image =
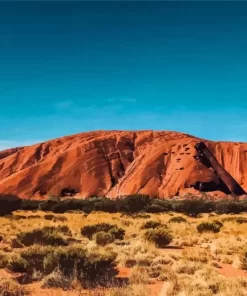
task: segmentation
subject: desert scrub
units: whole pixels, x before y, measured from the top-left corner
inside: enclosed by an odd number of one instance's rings
[[[240,224],[247,223],[247,218],[243,217],[237,217],[236,220],[237,223]]]
[[[157,256],[153,259],[152,264],[152,266],[159,265],[164,265],[171,264],[172,262],[172,260],[166,255],[167,256],[162,255],[164,256]]]
[[[189,261],[204,263],[208,263],[211,259],[212,261],[212,256],[210,252],[206,250],[197,250],[191,249],[193,250],[187,249],[186,251],[186,249],[182,251],[182,258],[183,258]]]
[[[1,250],[0,251],[0,268],[5,268],[7,266],[9,259],[9,255],[5,254],[7,253]]]
[[[135,267],[133,266],[137,265],[137,261],[134,259],[126,258],[124,262],[124,266],[130,268]]]
[[[204,265],[200,262],[191,261],[184,259],[182,259],[176,263],[175,270],[176,273],[180,274],[180,273],[192,275],[198,270],[202,269]]]
[[[161,264],[154,264],[156,265],[151,265],[148,270],[148,273],[151,278],[158,278],[165,274],[166,270],[166,266],[165,266]]]
[[[147,241],[153,242],[158,247],[164,247],[168,245],[172,240],[173,237],[172,236],[170,232],[167,228],[162,226],[155,229],[150,229],[145,232],[144,237]]]
[[[184,217],[180,216],[175,216],[177,217],[172,217],[169,221],[169,223],[186,223],[187,221]]]
[[[148,220],[150,221],[147,221],[144,223],[143,224],[141,227],[141,229],[152,229],[162,226],[162,223],[158,221],[152,220]]]
[[[91,286],[104,284],[112,278],[117,275],[116,264],[116,254],[110,251],[100,249],[88,251],[89,250],[83,250],[79,248],[69,248],[62,250],[59,254],[55,255],[53,265],[57,259],[57,264],[55,266],[59,265],[64,275],[66,276],[70,275],[76,271],[77,276],[81,281],[84,286]]]
[[[64,290],[67,290],[71,288],[72,282],[72,277],[66,277],[58,270],[54,270],[53,272],[44,277],[41,283],[41,287],[44,288],[60,288]]]
[[[5,296],[22,296],[29,295],[29,294],[24,287],[15,282],[14,280],[5,278],[1,278],[0,281],[0,295]]]
[[[109,280],[117,274],[116,267],[116,254],[110,251],[97,248],[97,250],[86,250],[80,246],[56,247],[49,246],[43,247],[37,245],[29,248],[23,251],[18,255],[12,259],[8,266],[11,271],[20,272],[25,272],[32,275],[34,271],[34,265],[35,267],[35,271],[47,275],[57,270],[58,266],[62,275],[68,277],[74,275],[86,286],[105,283],[106,279]]]
[[[59,221],[63,222],[67,221],[67,218],[63,216],[58,216],[51,214],[46,214],[45,216],[44,214],[44,219],[47,220],[51,220],[55,222]]]
[[[59,225],[56,227],[46,227],[43,229],[50,229],[48,230],[52,231],[56,232],[57,231],[62,233],[67,236],[71,236],[72,234],[71,230],[70,229],[67,225]]]
[[[224,226],[222,222],[218,220],[215,220],[211,222],[214,223],[218,225],[219,225],[220,228]]]
[[[247,251],[246,248],[241,257],[241,268],[245,270],[247,270]]]
[[[52,271],[53,270],[46,270],[45,261],[48,255],[53,252],[55,253],[56,251],[55,247],[47,246],[34,245],[24,250],[12,257],[8,265],[8,269],[9,269],[14,272],[25,272],[31,275],[34,271],[34,265],[36,271],[44,273],[48,273]]]
[[[81,234],[86,237],[90,239],[92,239],[94,234],[98,233],[96,232],[101,232],[101,231],[109,233],[114,236],[115,239],[123,240],[125,234],[125,230],[121,228],[120,228],[116,225],[108,224],[110,223],[106,223],[102,222],[104,223],[99,223],[97,224],[84,226],[81,230]]]
[[[9,262],[8,261],[7,267],[10,271],[15,272],[20,272],[24,273],[27,272],[26,266],[27,268],[27,264],[26,260],[24,260],[20,255],[16,255],[14,256],[13,256]]]
[[[25,246],[30,246],[34,244],[50,245],[55,246],[64,246],[68,245],[68,243],[59,232],[59,229],[58,229],[51,227],[45,227],[41,229],[35,229],[31,231],[27,232],[22,232],[18,234],[16,238],[19,242]]]
[[[197,226],[197,229],[199,233],[209,232],[218,233],[220,231],[221,227],[218,223],[212,222],[203,222],[201,223]]]
[[[136,264],[139,266],[150,266],[152,263],[152,256],[153,258],[152,254],[148,253],[144,254],[140,253],[138,254],[136,254],[134,258],[136,260]]]
[[[223,222],[234,222],[240,224],[242,224],[247,223],[247,219],[246,217],[238,216],[240,217],[235,216],[231,216],[229,217],[224,217],[220,220]]]
[[[113,234],[107,232],[101,231],[99,232],[97,232],[94,236],[94,238],[95,240],[98,245],[104,246],[113,242],[114,242],[115,238]]]
[[[149,275],[148,268],[144,267],[141,267],[135,266],[132,270],[130,275],[129,280],[131,284],[149,284],[150,280],[149,279]]]

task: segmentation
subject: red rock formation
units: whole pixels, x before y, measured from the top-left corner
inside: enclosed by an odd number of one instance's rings
[[[206,190],[213,190],[214,195],[225,195],[219,187],[215,188],[210,185],[219,183],[219,179],[214,170],[193,158],[197,154],[194,145],[202,140],[186,134],[173,132],[145,131],[132,132],[126,131],[95,131],[61,138],[27,147],[11,149],[0,152],[0,193],[9,193],[16,194],[23,198],[46,197],[51,194],[58,194],[64,189],[75,189],[80,197],[88,197],[92,195],[105,196],[113,198],[120,195],[134,194],[139,193],[164,198],[176,195],[183,195],[188,193],[199,194],[196,184],[201,182],[205,184]],[[247,177],[245,173],[247,165],[247,143],[216,142],[204,141],[219,162],[246,191],[247,187]]]

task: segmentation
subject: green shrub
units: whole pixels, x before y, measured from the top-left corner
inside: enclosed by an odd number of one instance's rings
[[[197,229],[199,233],[208,232],[218,233],[220,231],[221,227],[218,223],[212,222],[204,222],[200,223],[197,227]]]
[[[99,250],[90,252],[81,248],[77,247],[70,247],[66,248],[61,248],[54,252],[50,253],[45,263],[46,270],[54,270],[58,266],[64,276],[70,276],[75,273],[84,286],[89,286],[101,284],[104,284],[117,274],[116,265],[116,254],[104,251],[103,253]]]
[[[195,217],[202,213],[209,213],[215,210],[215,203],[210,201],[207,201],[203,199],[190,199],[192,200],[184,199],[186,200],[174,201],[173,200],[172,206],[174,211],[183,213],[190,216]]]
[[[43,201],[35,200],[31,200],[23,199],[22,198],[21,203],[20,209],[25,210],[38,210],[39,206],[42,202]]]
[[[172,217],[169,221],[169,223],[183,223],[188,221],[183,217],[181,216],[176,216],[178,217]]]
[[[101,198],[96,201],[94,205],[94,210],[97,211],[102,211],[110,213],[114,213],[117,212],[116,205],[115,201],[110,199],[105,198]]]
[[[117,274],[116,265],[116,254],[99,249],[91,251],[78,247],[71,246],[65,247],[58,247],[56,248],[49,246],[44,247],[36,245],[24,250],[17,256],[10,261],[8,267],[11,271],[18,272],[24,272],[32,275],[34,272],[39,272],[44,275],[47,275],[56,271],[58,267],[61,273],[60,275],[68,278],[74,275],[81,281],[83,285],[87,286],[105,283],[106,280],[109,280]]]
[[[53,271],[53,269],[56,267],[49,262],[48,263],[50,254],[56,254],[60,247],[56,248],[55,248],[51,246],[46,246],[34,245],[22,251],[17,255],[12,258],[9,263],[8,266],[9,269],[14,272],[24,272],[29,274],[33,274],[34,270],[43,274],[48,274]]]
[[[151,229],[147,230],[144,235],[145,239],[151,242],[156,243],[154,244],[158,247],[164,247],[169,244],[172,240],[172,236],[167,227],[157,227],[159,228]]]
[[[116,225],[114,225],[106,223],[101,223],[97,224],[84,226],[81,230],[81,234],[86,237],[90,239],[92,239],[93,235],[99,232],[104,231],[102,232],[107,232],[114,236],[115,239],[119,239],[121,240],[124,238],[125,232],[126,231],[121,228],[120,228]]]
[[[152,198],[151,203],[147,205],[146,211],[149,213],[155,213],[168,212],[172,210],[172,202],[168,200],[164,200]]]
[[[230,214],[230,213],[234,214],[238,214],[242,212],[246,212],[247,208],[247,206],[246,201],[241,201],[237,202],[233,201],[221,201],[216,204],[216,213],[219,214]]]
[[[56,246],[61,245],[59,246],[64,246],[68,245],[68,242],[64,239],[56,228],[55,229],[51,227],[45,227],[41,229],[35,229],[31,231],[27,232],[22,232],[17,235],[17,241],[18,241],[25,246],[30,246],[34,244],[51,245]]]
[[[96,233],[94,237],[97,244],[99,245],[104,246],[110,243],[114,242],[115,238],[113,234],[107,232],[101,231],[97,233]]]
[[[42,211],[52,211],[53,209],[59,202],[55,200],[47,200],[42,202],[38,205],[38,209]]]
[[[147,221],[144,223],[143,224],[141,227],[141,229],[152,229],[162,226],[162,223],[158,221],[152,220],[148,220],[150,221]]]
[[[154,197],[152,198],[146,195],[139,194],[135,195],[123,196],[113,200],[103,197],[92,197],[85,199],[68,198],[64,200],[57,198],[44,201],[30,200],[22,200],[15,196],[9,195],[0,195],[0,216],[11,214],[14,211],[19,209],[28,210],[34,210],[51,211],[54,213],[63,213],[69,211],[81,211],[85,213],[90,213],[93,211],[102,211],[112,213],[118,212],[133,213],[147,212],[152,213],[166,212],[173,211],[196,217],[201,213],[208,213],[216,211],[217,214],[247,212],[247,200],[235,201],[218,201],[214,202],[206,199],[207,197],[191,199],[194,196],[189,196],[183,200],[162,200]],[[66,220],[63,218],[55,217],[54,220],[59,221]]]
[[[115,200],[116,205],[116,209],[120,212],[137,213],[137,212],[146,211],[146,210],[148,206],[151,202],[151,198],[149,196],[145,195],[137,194],[138,195],[134,195],[124,196]]]

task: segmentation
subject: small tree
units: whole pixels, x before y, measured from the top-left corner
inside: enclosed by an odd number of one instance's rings
[[[194,199],[192,200],[186,200],[174,202],[173,206],[173,210],[176,211],[180,212],[193,217],[197,217],[199,213],[209,213],[215,210],[215,205],[214,203],[209,201],[205,201],[204,199]]]

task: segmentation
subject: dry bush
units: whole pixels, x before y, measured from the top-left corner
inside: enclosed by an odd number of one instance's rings
[[[67,290],[71,288],[73,278],[72,278],[68,276],[65,277],[59,270],[54,270],[54,271],[43,278],[41,284],[42,288],[60,288],[64,290]]]
[[[7,265],[10,259],[10,257],[7,253],[6,255],[6,252],[0,250],[0,268],[5,268]]]
[[[161,247],[161,248],[166,246],[171,242],[173,237],[172,236],[170,232],[167,228],[162,226],[155,229],[150,229],[145,232],[144,236],[146,240],[154,243],[157,247]]]
[[[94,236],[94,238],[97,244],[103,246],[104,246],[113,242],[114,242],[115,238],[116,237],[112,234],[107,232],[101,231],[99,232],[97,232]]]
[[[16,238],[18,242],[19,242],[25,246],[30,246],[36,244],[47,245],[58,246],[58,245],[62,246],[66,246],[69,244],[68,243],[59,232],[59,229],[54,228],[50,227],[46,227],[39,229],[35,229],[31,231],[27,232],[22,232],[18,234]]]
[[[141,229],[154,229],[158,227],[163,226],[165,227],[166,226],[161,223],[161,222],[153,220],[149,220],[142,224]]]
[[[17,283],[13,280],[12,279],[0,278],[0,295],[5,296],[22,296],[29,295],[28,291],[22,286]]]
[[[181,216],[174,216],[176,217],[172,217],[169,221],[169,223],[186,223],[187,221],[187,219]]]
[[[211,245],[211,251],[216,254],[232,255],[235,254],[239,253],[240,254],[242,253],[245,247],[247,242],[247,238],[242,236],[237,237],[234,235],[225,235],[215,239]]]
[[[209,251],[208,251],[204,249],[186,249],[182,251],[182,257],[187,260],[190,261],[204,263],[208,263],[211,259],[212,261],[212,256]]]
[[[242,269],[247,270],[247,250],[245,250],[242,255],[241,258],[241,265]]]
[[[107,232],[114,236],[116,240],[117,239],[123,240],[125,232],[121,227],[120,229],[117,225],[113,225],[108,223],[102,222],[104,223],[99,223],[97,224],[84,226],[81,230],[81,234],[86,237],[90,239],[92,239],[93,235],[99,232],[104,231],[102,232]]]
[[[154,264],[156,265],[151,265],[148,270],[148,273],[151,278],[159,278],[165,275],[167,268],[165,265],[159,264]]]
[[[12,258],[12,259],[8,266],[10,270],[17,272],[26,272],[32,276],[34,271],[34,266],[36,272],[42,273],[43,275],[47,275],[56,270],[59,265],[61,273],[66,277],[76,273],[76,276],[81,280],[83,284],[88,285],[100,284],[113,277],[117,274],[116,267],[116,254],[105,249],[89,250],[84,249],[78,246],[60,247],[53,247],[49,246],[43,247],[36,245],[24,250],[18,255]]]
[[[172,260],[166,255],[160,255],[158,256],[157,256],[153,259],[152,264],[153,265],[159,264],[164,265],[171,264],[172,262]]]
[[[204,222],[200,223],[197,227],[197,229],[199,233],[208,232],[218,233],[220,230],[222,226],[219,223],[215,222]]]
[[[149,279],[149,275],[148,268],[144,267],[139,267],[137,266],[132,269],[131,274],[129,278],[130,283],[133,284],[139,285],[142,284],[149,284],[150,280]]]
[[[198,270],[200,270],[203,266],[203,264],[201,262],[191,261],[184,259],[183,259],[179,261],[175,264],[175,269],[176,273],[180,274],[180,273],[192,275]]]

